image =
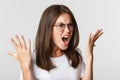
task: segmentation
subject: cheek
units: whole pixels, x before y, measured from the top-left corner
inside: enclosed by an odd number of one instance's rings
[[[73,31],[70,33],[71,37],[73,36]]]
[[[61,39],[60,34],[56,33],[54,34],[53,35],[53,41],[59,41]]]
[[[54,30],[53,33],[52,38],[54,43],[58,42],[61,38],[61,34],[58,32]]]
[[[73,35],[73,31],[72,30],[71,35]]]

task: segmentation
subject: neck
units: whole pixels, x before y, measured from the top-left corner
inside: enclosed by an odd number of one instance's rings
[[[54,57],[58,57],[63,55],[65,53],[59,48],[54,48],[51,56]]]

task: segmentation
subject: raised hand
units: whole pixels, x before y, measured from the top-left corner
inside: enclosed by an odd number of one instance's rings
[[[86,53],[87,57],[88,58],[93,58],[93,49],[95,45],[96,40],[103,34],[102,29],[98,29],[95,33],[95,34],[90,33],[87,45],[87,55]]]
[[[32,62],[31,57],[31,43],[29,39],[28,44],[27,46],[23,35],[19,38],[17,34],[15,37],[16,41],[12,38],[10,40],[12,44],[15,48],[17,52],[18,53],[11,52],[10,50],[9,54],[13,57],[19,62],[20,66],[26,68],[30,68],[31,66],[31,60]]]
[[[90,33],[89,38],[87,43],[87,47],[86,58],[86,65],[84,75],[82,79],[80,80],[93,80],[93,49],[95,45],[96,40],[103,34],[102,29],[98,29],[94,34]]]

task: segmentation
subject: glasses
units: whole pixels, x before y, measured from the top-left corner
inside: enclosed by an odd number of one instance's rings
[[[67,29],[68,27],[70,31],[73,31],[74,27],[73,23],[66,24],[62,23],[61,23],[54,25],[58,31],[64,31],[67,25]]]

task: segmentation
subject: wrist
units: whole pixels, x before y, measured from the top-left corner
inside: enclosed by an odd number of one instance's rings
[[[22,65],[21,64],[21,69],[26,70],[31,70],[32,68],[32,66],[28,65],[30,66]]]
[[[86,63],[88,64],[92,64],[93,62],[93,56],[90,56],[86,58]]]

